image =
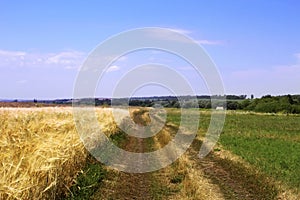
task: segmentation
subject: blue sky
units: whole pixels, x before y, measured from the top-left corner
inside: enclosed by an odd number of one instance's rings
[[[181,1],[177,0],[125,1],[26,1],[2,0],[0,6],[0,99],[29,99],[36,98],[40,99],[67,98],[72,98],[74,83],[79,69],[87,55],[101,42],[111,36],[130,29],[145,27],[164,27],[180,31],[199,42],[217,65],[223,80],[226,94],[243,94],[259,96],[267,94],[300,94],[300,3],[296,0],[275,1],[244,0]],[[105,87],[99,85],[96,95],[109,96],[113,89],[112,85],[123,75],[124,69],[154,59],[158,62],[165,60],[173,60],[164,64],[184,69],[183,62],[169,55],[146,52],[127,56],[113,64],[108,71],[105,81]],[[182,70],[191,83],[197,93],[206,93],[202,80],[192,72]],[[139,95],[147,95],[164,94],[163,91],[146,88]]]

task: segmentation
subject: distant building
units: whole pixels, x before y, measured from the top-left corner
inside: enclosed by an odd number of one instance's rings
[[[224,110],[224,107],[220,106],[216,107],[216,110]]]

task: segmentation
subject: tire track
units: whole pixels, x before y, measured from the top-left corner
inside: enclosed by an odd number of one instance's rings
[[[142,199],[148,200],[153,199],[151,192],[151,187],[152,177],[153,173],[131,173],[121,172],[114,170],[110,169],[109,172],[108,178],[95,194],[92,199],[120,199],[129,200],[133,199],[137,200]],[[121,148],[128,151],[142,153],[148,151],[149,147],[147,143],[144,139],[132,137],[130,136],[126,136],[126,140]],[[143,121],[141,116],[134,116],[134,122],[140,125],[145,125],[145,122]],[[143,165],[141,157],[137,161],[141,167]],[[141,132],[143,129],[138,128],[134,131]],[[123,158],[125,163],[127,161],[126,158]],[[138,112],[136,112],[137,114],[141,114]]]

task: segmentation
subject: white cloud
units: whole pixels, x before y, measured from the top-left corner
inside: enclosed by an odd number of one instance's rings
[[[224,43],[224,41],[218,40],[197,40],[196,42],[203,45],[223,45]]]
[[[61,68],[68,69],[78,68],[82,63],[86,55],[85,53],[77,51],[71,51],[73,50],[53,53],[30,52],[16,51],[12,51],[0,50],[0,67],[57,67]]]
[[[10,51],[0,50],[0,56],[3,57],[15,57],[22,56],[26,55],[26,52],[18,51]]]
[[[23,65],[24,63],[25,55],[26,57],[26,52],[18,51],[10,51],[0,50],[0,66],[5,66],[13,64],[14,65]]]
[[[194,41],[196,42],[203,45],[223,45],[224,43],[224,41],[220,40],[208,40],[202,39],[204,40],[198,40]],[[193,31],[185,29],[169,29],[185,35],[191,35],[189,34],[193,33]]]
[[[154,29],[149,32],[149,30],[147,30],[147,34],[151,37],[158,39],[164,40],[173,41],[184,43],[197,43],[205,45],[223,45],[224,43],[224,41],[220,40],[206,40],[208,39],[194,40],[192,41],[181,35],[179,34],[181,34],[189,36],[192,32],[193,33],[192,31],[184,29],[174,29],[170,28],[169,30],[171,31],[168,31],[164,29],[159,29]],[[178,33],[171,32],[174,31]]]
[[[187,41],[187,39],[181,35],[179,34],[185,34],[182,32],[188,32],[183,30],[177,29],[168,29],[168,30],[157,28],[158,29],[147,30],[146,32],[147,36],[153,38],[166,41],[174,41],[186,43]],[[174,31],[176,32],[173,32]]]
[[[179,33],[187,35],[191,33],[192,33],[192,31],[185,29],[171,29],[169,30],[175,31]]]
[[[65,70],[66,69],[78,68],[83,61],[84,57],[85,57],[85,53],[76,51],[63,51],[65,52],[60,52],[56,54],[54,54],[46,59],[46,63],[51,65],[55,65],[64,66]]]
[[[111,66],[105,71],[107,72],[111,72],[120,70],[120,67],[115,65]]]
[[[121,57],[116,60],[118,61],[125,61],[129,58],[126,56],[121,56]]]

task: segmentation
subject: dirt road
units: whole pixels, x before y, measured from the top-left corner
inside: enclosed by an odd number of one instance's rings
[[[201,160],[197,157],[201,144],[200,140],[196,139],[186,153],[179,159],[171,165],[165,168],[152,173],[133,174],[117,171],[112,169],[108,169],[108,174],[102,185],[94,195],[92,199],[147,199],[249,199],[275,199],[276,195],[276,188],[271,182],[265,186],[266,181],[260,181],[265,177],[261,177],[255,172],[250,170],[240,162],[229,157],[231,156],[224,157],[223,152],[219,147],[217,151],[211,153],[205,158]],[[122,148],[132,152],[144,152],[151,151],[156,148],[163,146],[166,142],[161,139],[166,137],[157,136],[150,138],[144,139],[127,136],[121,144]],[[168,134],[169,137],[175,134],[176,130],[175,126],[166,126],[160,134]],[[144,117],[146,112],[137,112],[135,117],[135,122],[141,124],[145,124]]]

